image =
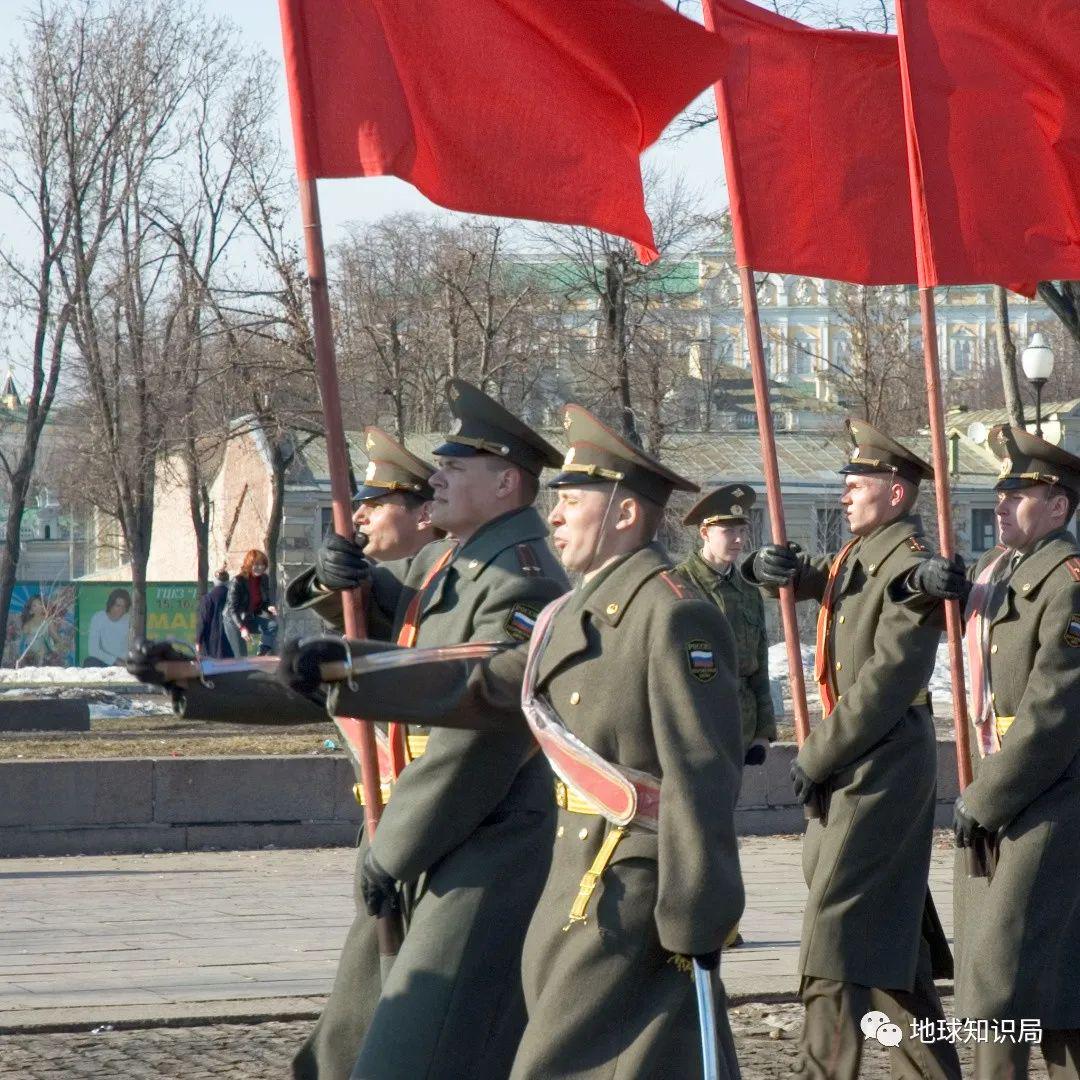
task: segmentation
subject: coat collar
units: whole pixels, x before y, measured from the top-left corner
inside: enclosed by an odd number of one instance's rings
[[[888,557],[904,542],[922,534],[921,518],[917,515],[906,515],[888,523],[860,540],[853,552],[870,576],[875,576]]]
[[[605,574],[585,599],[583,609],[591,614],[594,618],[611,626],[617,626],[639,590],[649,579],[672,566],[669,557],[660,544],[655,542],[628,555]]]
[[[461,576],[475,580],[482,572],[501,552],[514,545],[534,541],[545,542],[548,535],[547,527],[535,507],[530,505],[506,513],[488,522],[469,538],[456,555],[452,564]]]
[[[1039,546],[1019,563],[1010,579],[1010,586],[1017,597],[1033,599],[1039,587],[1052,572],[1067,559],[1080,554],[1076,541],[1067,530],[1061,529],[1050,534],[1041,541]]]

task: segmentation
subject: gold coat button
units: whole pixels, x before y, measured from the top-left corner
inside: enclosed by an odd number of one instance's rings
[[[876,569],[877,568],[877,564],[875,563],[871,563],[868,567],[869,572],[873,573]]]
[[[479,565],[479,560],[473,559],[468,563],[469,569],[476,569]]]
[[[565,827],[561,825],[557,829],[557,837],[563,837],[565,832]]]
[[[612,603],[607,606],[606,611],[607,615],[615,615],[619,610],[619,603]]]
[[[838,661],[838,662],[835,663],[835,669],[838,671],[842,670],[842,663]]]
[[[570,695],[569,700],[571,705],[575,705],[579,703],[580,699],[580,695],[578,691],[573,691]]]
[[[843,623],[846,621],[846,617],[844,615],[840,615],[837,620],[841,623]]]
[[[584,840],[588,837],[589,833],[587,828],[582,828],[578,834],[579,839]]]
[[[993,644],[990,650],[992,654],[996,654],[999,650],[999,646],[997,644]]]
[[[1029,591],[1032,587],[1030,583],[1024,583],[1022,586],[1022,590],[1025,592]]]

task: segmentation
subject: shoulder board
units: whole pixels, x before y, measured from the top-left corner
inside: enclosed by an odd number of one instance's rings
[[[695,592],[690,589],[686,584],[679,580],[673,571],[669,570],[665,570],[660,572],[658,576],[672,591],[679,599],[689,599],[695,597]]]
[[[527,543],[519,543],[516,547],[516,554],[522,574],[528,576],[538,576],[542,574],[542,568],[538,557],[532,546]]]
[[[910,550],[918,552],[927,552],[929,549],[920,537],[912,537],[908,539]]]
[[[1080,582],[1080,556],[1073,556],[1066,560],[1064,564],[1071,574],[1075,581]]]

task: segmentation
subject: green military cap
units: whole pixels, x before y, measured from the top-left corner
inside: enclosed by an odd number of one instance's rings
[[[1020,427],[1012,425],[1001,425],[992,429],[988,438],[989,447],[1002,461],[999,477],[995,490],[1014,490],[1038,484],[1057,485],[1080,494],[1080,458]]]
[[[756,494],[748,484],[729,484],[715,489],[702,497],[687,513],[683,519],[683,525],[718,525],[749,524],[749,511],[756,500]]]
[[[397,441],[376,426],[365,427],[365,450],[369,459],[362,484],[354,494],[354,502],[364,502],[382,498],[395,493],[413,494],[426,501],[434,497],[429,483],[434,467],[411,453]]]
[[[849,418],[846,424],[853,446],[851,456],[846,465],[839,470],[843,474],[888,474],[897,475],[915,484],[934,475],[932,467],[897,441],[882,433],[865,421]]]
[[[464,457],[484,453],[504,458],[538,477],[544,467],[557,468],[563,459],[560,452],[496,401],[471,384],[461,379],[451,379],[448,385],[448,397],[451,410],[455,418],[442,444],[433,451],[435,457]]]
[[[565,407],[564,426],[570,446],[563,460],[559,474],[547,485],[552,488],[585,486],[595,484],[618,482],[660,506],[664,506],[674,489],[695,492],[700,490],[697,485],[673,472],[614,432],[581,406],[571,404]]]

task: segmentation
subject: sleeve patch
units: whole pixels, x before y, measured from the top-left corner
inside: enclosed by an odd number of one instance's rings
[[[519,641],[529,641],[540,610],[539,606],[517,602],[509,611],[504,627],[507,634],[513,639]]]
[[[687,643],[686,652],[689,669],[692,676],[700,682],[709,682],[715,678],[718,670],[715,652],[710,642],[700,639],[696,639]]]
[[[1065,644],[1070,647],[1076,648],[1080,648],[1080,612],[1074,612],[1070,616],[1066,630],[1063,636]]]

